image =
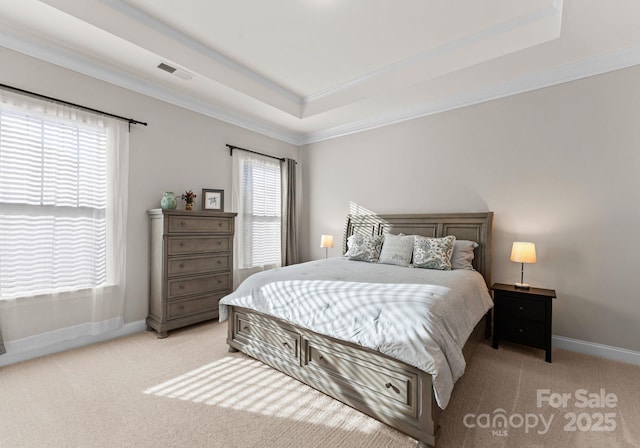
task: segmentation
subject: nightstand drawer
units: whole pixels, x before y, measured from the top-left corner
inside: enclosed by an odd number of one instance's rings
[[[531,321],[512,318],[502,323],[501,332],[501,338],[506,340],[534,347],[541,348],[545,347],[545,324]]]
[[[500,302],[499,307],[501,313],[512,318],[521,318],[544,322],[545,318],[545,304],[544,302],[505,295],[500,297]]]

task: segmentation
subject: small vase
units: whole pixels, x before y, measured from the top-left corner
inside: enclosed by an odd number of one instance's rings
[[[160,205],[162,209],[169,210],[175,210],[177,207],[177,201],[174,193],[172,192],[164,192],[162,197],[160,201]]]
[[[190,211],[193,209],[193,204],[191,201],[190,203],[186,203],[185,206],[185,210]]]

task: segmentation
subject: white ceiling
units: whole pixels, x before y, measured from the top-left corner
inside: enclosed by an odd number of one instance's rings
[[[640,63],[640,1],[629,0],[263,0],[0,0],[0,45],[130,89],[295,144],[305,144],[613,70]],[[162,61],[191,75],[188,81],[156,68]]]

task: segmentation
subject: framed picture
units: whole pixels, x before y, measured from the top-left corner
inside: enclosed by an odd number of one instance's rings
[[[202,189],[202,211],[217,211],[224,212],[224,190],[214,189]]]

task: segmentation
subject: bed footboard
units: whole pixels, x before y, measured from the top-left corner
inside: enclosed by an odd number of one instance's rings
[[[438,433],[438,423],[441,412],[434,399],[431,375],[416,368],[376,352],[303,329],[276,318],[243,308],[229,306],[228,344],[231,350],[239,350],[304,383],[418,440],[422,446],[435,446]]]

